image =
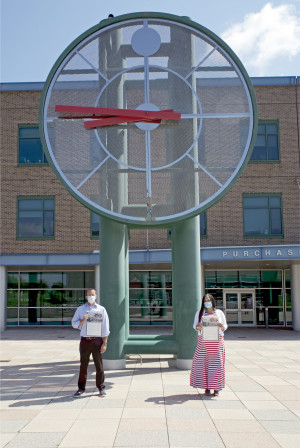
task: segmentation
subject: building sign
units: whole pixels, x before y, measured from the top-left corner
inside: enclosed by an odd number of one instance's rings
[[[201,260],[206,261],[211,260],[209,261],[244,260],[261,260],[292,259],[300,259],[300,246],[296,245],[292,245],[290,246],[263,246],[259,247],[255,246],[247,247],[235,247],[213,248],[206,248],[201,250]]]

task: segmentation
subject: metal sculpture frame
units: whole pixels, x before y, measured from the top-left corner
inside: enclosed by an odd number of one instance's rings
[[[177,368],[190,368],[196,337],[192,325],[195,310],[200,307],[201,295],[204,289],[201,277],[199,214],[221,199],[235,183],[249,160],[255,140],[257,125],[257,109],[254,91],[250,80],[241,62],[228,46],[217,36],[205,28],[187,18],[161,13],[135,13],[104,20],[80,36],[66,48],[49,73],[42,95],[39,115],[41,138],[47,158],[58,178],[75,198],[93,211],[101,215],[100,222],[100,301],[106,308],[111,319],[111,341],[106,356],[106,368],[124,368],[126,354],[161,353],[169,353],[177,355]],[[136,123],[137,127],[145,132],[146,150],[146,166],[142,168],[134,166],[123,160],[114,158],[97,133],[96,138],[106,156],[77,186],[70,182],[59,161],[59,156],[53,150],[47,127],[49,119],[47,112],[53,87],[60,72],[70,59],[70,55],[79,54],[77,49],[80,44],[99,32],[127,23],[135,22],[138,18],[146,24],[150,21],[158,20],[195,30],[205,36],[208,41],[215,44],[215,48],[192,69],[193,73],[218,47],[227,55],[245,89],[249,110],[231,114],[233,118],[249,118],[249,126],[241,159],[236,161],[231,173],[223,184],[208,171],[191,152],[199,138],[202,127],[202,120],[221,118],[227,114],[205,114],[201,108],[201,103],[193,86],[188,85],[195,104],[195,113],[183,117],[197,122],[197,129],[193,131],[192,144],[181,154],[179,163],[185,158],[191,160],[193,166],[212,179],[220,188],[213,194],[176,213],[153,218],[154,210],[151,203],[151,176],[154,171],[172,168],[178,159],[164,166],[152,168],[151,163],[150,146],[146,144],[151,132],[167,117],[167,112],[161,111],[147,101],[134,112],[122,107],[113,112],[107,109],[96,109],[105,89],[118,77],[130,71],[132,67],[119,71],[114,77],[106,80],[98,95],[94,104],[86,118],[91,118],[85,124],[86,129],[101,126],[104,120],[108,120],[118,128],[118,123]],[[172,231],[173,312],[174,335],[170,336],[149,335],[137,336],[129,335],[129,273],[128,250],[128,231],[129,227],[136,228],[171,227]],[[96,203],[80,192],[80,187],[89,181],[90,177],[106,163],[109,157],[127,170],[136,170],[146,173],[147,205],[147,214],[142,218],[110,210]],[[150,49],[144,47],[140,49],[138,37],[132,39],[132,46],[136,53],[142,55],[146,64],[148,52],[153,53],[159,45],[153,29],[146,28],[143,32],[152,33],[153,41],[150,45]],[[188,76],[183,77],[169,67],[164,68],[166,72],[174,74],[185,83]],[[85,60],[103,77],[103,73],[82,55],[78,55]],[[73,115],[62,117],[66,120],[79,118]],[[74,107],[75,114],[81,111],[80,107]],[[149,100],[149,95],[144,97]]]

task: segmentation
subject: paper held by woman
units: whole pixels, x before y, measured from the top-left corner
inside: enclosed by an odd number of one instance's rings
[[[218,323],[219,325],[219,321],[218,316],[214,315],[212,316],[203,316],[202,321],[203,325],[202,330],[202,335],[203,341],[209,342],[215,342],[219,340],[219,328]]]

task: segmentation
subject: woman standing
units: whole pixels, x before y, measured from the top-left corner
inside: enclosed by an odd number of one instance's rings
[[[212,295],[207,294],[203,297],[201,309],[196,312],[193,326],[196,331],[198,331],[198,341],[193,360],[190,378],[190,385],[193,387],[205,389],[205,395],[210,395],[210,389],[214,390],[214,396],[218,396],[220,391],[225,387],[225,357],[224,332],[227,328],[226,319],[224,313],[220,310],[216,309],[215,301]],[[202,331],[203,323],[203,316],[212,316],[218,318],[219,334],[219,341],[203,341]]]

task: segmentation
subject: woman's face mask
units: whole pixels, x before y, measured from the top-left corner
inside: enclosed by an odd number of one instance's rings
[[[208,308],[212,308],[212,302],[205,302],[204,304],[205,308],[210,309]]]
[[[96,300],[96,299],[95,295],[90,295],[87,297],[88,301],[89,304],[93,304]]]

